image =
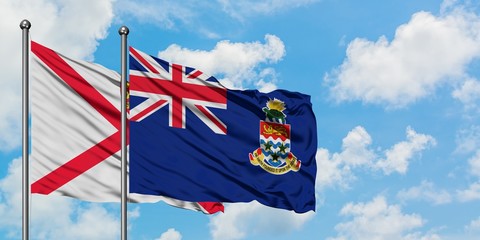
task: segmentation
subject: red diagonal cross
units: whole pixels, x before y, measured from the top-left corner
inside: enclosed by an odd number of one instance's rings
[[[183,99],[188,99],[211,102],[226,104],[226,89],[188,83],[182,81],[183,77],[183,67],[173,63],[171,69],[172,73],[172,79],[151,78],[145,79],[145,77],[130,75],[130,90],[137,91],[146,92],[171,96],[172,100],[171,105],[172,111],[171,115],[172,119],[172,126],[178,128],[183,128],[182,116],[186,113],[184,113]]]
[[[32,41],[31,46],[32,52],[48,66],[53,71],[69,86],[75,91],[99,113],[118,130],[106,138],[51,172],[38,180],[31,185],[31,193],[49,194],[106,159],[117,152],[121,149],[120,138],[121,140],[120,127],[120,111],[113,105],[88,82],[70,66],[54,51]]]

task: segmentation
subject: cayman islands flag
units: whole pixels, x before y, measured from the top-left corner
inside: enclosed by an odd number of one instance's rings
[[[317,146],[316,123],[309,96],[301,93],[278,90],[265,94],[255,90],[237,90],[227,89],[214,77],[208,75],[197,69],[164,61],[130,47],[130,191],[136,193],[167,196],[187,201],[236,202],[249,202],[255,200],[265,205],[294,211],[300,213],[315,210],[315,188],[316,164],[315,157]]]

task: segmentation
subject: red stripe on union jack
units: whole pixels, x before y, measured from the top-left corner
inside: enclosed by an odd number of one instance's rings
[[[227,90],[218,81],[206,81],[211,77],[198,70],[189,68],[184,66],[165,62],[162,64],[153,57],[130,47],[131,62],[132,61],[144,70],[130,70],[130,95],[147,99],[130,110],[130,121],[141,121],[160,109],[167,106],[169,111],[169,126],[177,128],[185,128],[187,123],[186,116],[186,110],[187,108],[197,116],[200,120],[214,132],[218,134],[227,134],[227,126],[208,108],[226,109],[227,97]]]

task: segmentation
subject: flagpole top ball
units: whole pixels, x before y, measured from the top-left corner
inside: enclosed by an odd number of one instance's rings
[[[129,31],[128,27],[124,26],[122,26],[121,28],[120,26],[119,33],[121,35],[128,35]]]
[[[30,29],[31,25],[31,23],[27,20],[25,19],[21,21],[20,26],[21,29]]]

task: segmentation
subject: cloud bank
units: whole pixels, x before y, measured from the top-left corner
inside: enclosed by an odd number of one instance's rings
[[[209,223],[211,235],[214,240],[231,240],[248,239],[249,236],[254,236],[259,234],[280,235],[301,229],[304,224],[315,216],[315,213],[311,211],[303,214],[298,214],[292,211],[288,211],[264,206],[255,201],[248,203],[238,203],[226,205],[224,213],[216,215],[210,218],[210,223]]]
[[[427,222],[422,217],[417,214],[404,214],[399,205],[389,205],[384,196],[377,196],[372,201],[365,203],[347,203],[341,210],[339,215],[352,219],[335,225],[335,229],[339,235],[329,240],[351,239],[402,239],[440,239],[440,237],[434,234],[424,235],[414,230],[421,227]]]
[[[458,82],[465,82],[455,91],[454,97],[469,104],[476,98],[472,95],[478,91],[477,87],[467,89],[468,86],[477,86],[479,82],[468,78],[467,66],[480,56],[480,47],[478,43],[480,39],[480,17],[459,7],[436,16],[428,12],[419,12],[414,14],[409,22],[398,27],[392,40],[388,40],[386,36],[382,36],[376,41],[372,41],[362,38],[356,38],[348,45],[346,58],[340,66],[325,76],[325,81],[329,84],[332,98],[339,102],[346,101],[359,100],[365,103],[376,104],[391,108],[404,107],[428,96],[433,95],[438,88],[447,83],[453,86]]]
[[[255,42],[237,43],[233,43],[229,41],[219,41],[211,51],[199,50],[193,50],[182,47],[176,44],[172,44],[164,50],[158,53],[158,57],[171,62],[181,63],[198,69],[216,77],[227,87],[239,88],[255,86],[260,90],[266,92],[276,89],[275,82],[277,81],[276,74],[273,68],[269,67],[265,67],[262,65],[275,63],[281,60],[285,54],[285,47],[281,39],[274,35],[267,34],[265,37],[265,43]]]
[[[395,172],[401,174],[406,174],[410,162],[421,154],[421,152],[436,145],[436,141],[432,136],[415,132],[409,125],[406,130],[406,140],[399,142],[382,152],[371,147],[372,139],[366,130],[361,126],[357,126],[348,133],[346,137],[342,140],[342,152],[330,153],[327,149],[321,148],[317,151],[316,160],[317,158],[317,168],[322,170],[321,174],[317,174],[316,185],[318,192],[327,187],[336,186],[348,189],[349,183],[356,179],[353,171],[356,169],[366,169],[372,171],[382,171],[384,175],[389,175]]]

